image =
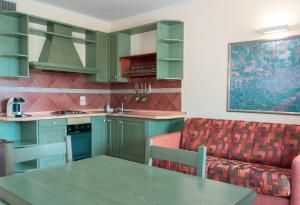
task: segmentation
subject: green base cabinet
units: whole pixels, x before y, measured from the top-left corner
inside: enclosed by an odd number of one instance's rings
[[[146,145],[147,137],[173,132],[179,131],[183,130],[184,118],[173,119],[167,120],[151,120],[138,118],[118,117],[108,117],[107,126],[107,154],[111,156],[121,158],[126,160],[133,161],[141,163],[146,163]]]
[[[51,120],[40,120],[39,123],[39,133],[38,138],[39,144],[47,144],[63,142],[66,140],[67,130],[67,120],[65,119],[55,119]],[[58,156],[54,156],[42,158],[39,159],[39,168],[41,169],[58,166],[66,163],[66,156],[64,155],[60,155]]]
[[[118,119],[114,117],[108,117],[107,120],[107,154],[114,157],[119,157],[119,146],[118,129]]]
[[[145,121],[141,119],[131,118],[119,118],[118,123],[118,134],[120,141],[120,158],[132,161],[143,163],[144,163],[145,156],[144,158],[145,149],[146,142],[145,131]]]
[[[106,154],[107,139],[106,135],[107,131],[107,120],[105,116],[103,117],[92,117],[92,157],[100,155]]]

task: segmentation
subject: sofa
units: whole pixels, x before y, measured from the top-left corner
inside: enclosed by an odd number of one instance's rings
[[[255,190],[258,194],[254,204],[257,205],[300,205],[300,125],[295,125],[229,120],[195,118],[188,118],[185,123],[184,130],[181,132],[172,133],[153,137],[151,143],[155,145],[159,146],[196,151],[198,146],[207,146],[207,157],[206,176],[210,179],[245,187]],[[157,159],[152,159],[153,166],[164,168],[193,175],[196,175],[196,168]]]

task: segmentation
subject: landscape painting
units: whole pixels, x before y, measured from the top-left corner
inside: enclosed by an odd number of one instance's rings
[[[229,45],[228,91],[228,111],[259,112],[290,114],[300,115],[300,36],[277,40],[244,42],[240,43],[234,43]]]

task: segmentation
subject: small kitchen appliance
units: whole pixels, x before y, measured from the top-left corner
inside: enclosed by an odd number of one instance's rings
[[[7,103],[7,110],[6,110],[8,118],[9,117],[23,117],[24,115],[22,107],[25,102],[26,102],[23,98],[19,98],[15,97],[16,98],[10,98]]]

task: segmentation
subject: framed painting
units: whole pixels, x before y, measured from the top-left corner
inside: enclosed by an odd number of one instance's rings
[[[300,36],[294,36],[285,39],[273,40],[262,40],[229,44],[228,86],[227,111],[248,112],[275,113],[282,114],[291,114],[300,115]]]

